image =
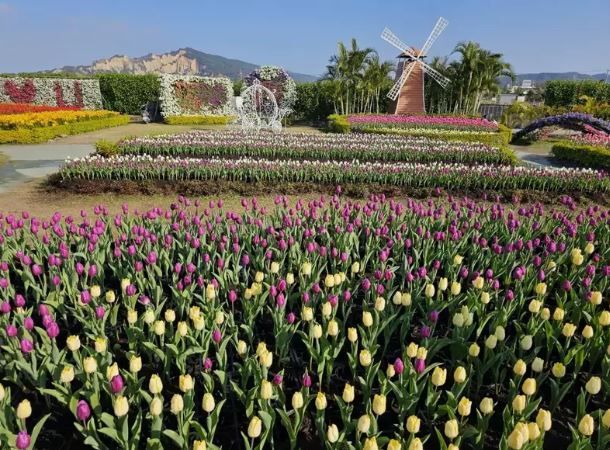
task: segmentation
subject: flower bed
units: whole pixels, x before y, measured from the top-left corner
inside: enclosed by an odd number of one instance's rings
[[[324,185],[333,185],[345,183],[376,183],[390,186],[425,187],[437,187],[457,189],[494,190],[515,189],[562,192],[599,193],[610,191],[610,178],[605,172],[583,169],[561,169],[482,165],[476,166],[439,163],[420,164],[416,163],[398,163],[330,161],[270,160],[245,158],[238,159],[153,157],[149,155],[109,157],[92,156],[67,162],[60,170],[59,177],[62,181],[75,180],[163,180],[167,182],[191,180],[221,180],[247,182],[263,182],[275,184],[286,182],[318,183]]]
[[[160,99],[163,118],[175,116],[227,116],[232,114],[232,105],[233,87],[232,83],[228,78],[220,77],[207,77],[163,74],[161,78]]]
[[[31,78],[14,77],[10,78],[0,78],[0,103],[28,104],[63,107],[75,107],[81,109],[101,109],[102,103],[99,80],[93,79],[69,79],[47,78]]]
[[[226,211],[221,200],[203,205],[182,200],[165,209],[111,214],[103,207],[76,217],[0,216],[0,341],[0,442],[4,448],[49,448],[60,442],[71,448],[137,448],[146,441],[148,448],[298,448],[365,448],[413,449],[430,448],[539,448],[552,444],[558,448],[608,448],[610,420],[610,314],[607,296],[610,280],[609,212],[598,208],[547,211],[536,205],[512,211],[499,204],[478,204],[466,199],[448,204],[397,202],[376,196],[363,203],[330,198],[292,204],[279,196],[272,212],[245,198],[241,212]]]
[[[365,127],[370,128],[381,127],[379,128],[418,129],[453,130],[494,132],[498,131],[498,124],[481,118],[476,118],[452,116],[430,116],[426,115],[418,116],[408,116],[384,114],[374,115],[351,115],[346,118],[352,128]]]
[[[78,122],[101,119],[117,116],[120,115],[115,112],[102,110],[98,111],[90,111],[55,110],[44,112],[33,112],[20,114],[0,115],[0,130],[32,129],[33,128],[50,127]]]
[[[2,103],[0,106],[0,115],[6,115],[17,114],[30,113],[41,112],[54,111],[73,110],[77,110],[81,108],[76,107],[65,106],[61,107],[54,106],[34,105],[30,104],[8,103]]]
[[[205,158],[214,157],[250,157],[292,159],[361,161],[450,162],[469,164],[514,164],[516,159],[513,153],[508,150],[481,145],[394,136],[355,134],[340,135],[334,134],[291,133],[277,134],[268,133],[246,134],[239,131],[224,131],[222,132],[192,132],[184,134],[134,138],[122,141],[120,147],[124,154],[141,154],[183,157],[184,156]]]

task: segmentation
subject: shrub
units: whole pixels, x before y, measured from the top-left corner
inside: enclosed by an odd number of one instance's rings
[[[232,122],[236,117],[227,115],[216,116],[194,115],[192,116],[169,116],[164,119],[166,124],[175,125],[225,125]]]
[[[583,166],[606,170],[610,170],[610,149],[606,147],[601,146],[583,145],[568,141],[563,141],[552,146],[552,154],[556,157],[562,160],[576,163]]]
[[[98,74],[100,84],[100,88],[105,108],[111,110],[127,114],[137,115],[141,113],[141,107],[149,102],[158,100],[160,91],[160,80],[158,75],[154,74],[137,75],[133,74]]]
[[[7,130],[0,130],[0,144],[11,143],[27,144],[44,142],[62,135],[70,135],[83,133],[93,131],[104,128],[119,126],[129,123],[129,117],[124,115],[113,115],[113,116],[81,122],[73,122],[55,126],[31,128],[23,128]]]
[[[120,147],[115,143],[105,139],[100,139],[95,144],[96,153],[104,157],[109,157],[114,156],[120,154]]]
[[[331,114],[328,118],[327,127],[328,131],[335,133],[348,133],[352,130],[346,116],[337,114]]]
[[[317,82],[309,82],[307,83],[299,83],[296,87],[296,101],[294,107],[293,117],[295,120],[316,121],[322,121],[333,113],[333,105],[323,83]]]
[[[590,97],[599,102],[606,103],[610,103],[610,84],[601,81],[591,80],[570,81],[568,80],[554,80],[546,83],[545,90],[545,104],[554,107],[570,107],[577,104],[582,96]]]

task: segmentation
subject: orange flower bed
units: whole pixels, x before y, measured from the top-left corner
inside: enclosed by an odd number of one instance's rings
[[[70,106],[60,107],[56,106],[36,105],[31,104],[9,103],[0,103],[0,115],[9,115],[18,114],[39,112],[58,111],[75,111],[81,109],[78,107]]]

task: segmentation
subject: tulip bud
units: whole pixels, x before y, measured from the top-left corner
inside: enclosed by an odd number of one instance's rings
[[[540,409],[536,417],[536,422],[540,430],[547,431],[551,430],[552,422],[551,414],[548,410]]]
[[[193,445],[193,449],[191,450],[207,450],[207,445],[205,441],[199,440],[194,440]]]
[[[85,357],[83,361],[83,369],[85,373],[89,374],[94,373],[97,369],[97,361],[92,357]]]
[[[74,335],[72,335],[67,337],[66,341],[66,345],[69,350],[73,351],[73,352],[78,350],[79,349],[81,345],[79,337]]]
[[[500,326],[497,326],[495,330],[494,334],[498,341],[503,341],[505,338],[505,331],[504,327]]]
[[[412,415],[407,418],[406,424],[406,428],[409,433],[415,434],[419,432],[421,424],[421,420],[416,416]]]
[[[469,356],[470,356],[473,358],[479,357],[478,356],[480,352],[480,348],[478,344],[474,343],[470,345],[469,350]]]
[[[527,369],[526,363],[521,359],[520,359],[518,360],[517,360],[513,368],[513,372],[517,375],[522,377],[525,373]]]
[[[565,313],[563,309],[558,307],[554,310],[553,317],[553,319],[556,321],[562,321],[565,315]]]
[[[454,372],[454,381],[458,384],[465,382],[467,375],[465,368],[461,366],[459,366]]]
[[[401,296],[401,300],[402,306],[410,306],[412,302],[412,298],[410,293],[402,293]]]
[[[121,395],[117,396],[114,402],[114,412],[115,416],[120,417],[125,416],[128,412],[129,408],[129,404],[127,398]]]
[[[262,380],[260,390],[260,396],[262,400],[266,400],[270,399],[273,393],[273,388],[272,383],[266,380]]]
[[[418,349],[418,345],[416,343],[412,342],[408,345],[408,346],[406,350],[407,356],[410,358],[415,358],[417,354]]]
[[[336,425],[331,423],[328,427],[327,432],[327,440],[332,444],[336,443],[338,441],[339,437],[339,431]]]
[[[118,365],[116,362],[106,368],[106,377],[109,381],[116,376],[119,375],[119,370]]]
[[[138,318],[138,314],[136,310],[130,309],[127,314],[127,320],[130,325],[132,325],[136,322]]]
[[[493,413],[494,407],[493,399],[489,398],[490,397],[486,397],[484,398],[483,398],[479,406],[480,412],[484,415],[488,415]]]
[[[63,383],[71,383],[74,379],[75,375],[73,366],[69,365],[65,365],[60,375],[60,381]],[[2,400],[0,397],[0,401]]]
[[[346,384],[343,391],[342,398],[344,402],[349,403],[353,402],[355,397],[355,393],[353,385],[352,387],[349,383],[346,383]]]
[[[579,432],[585,436],[590,436],[594,433],[595,429],[595,422],[592,416],[588,414],[583,416],[578,425]]]
[[[206,393],[203,395],[202,402],[202,408],[205,412],[210,413],[214,410],[215,406],[215,402],[214,398],[211,393]]]
[[[330,320],[327,326],[327,334],[332,337],[337,336],[339,332],[338,324],[336,320],[332,319],[333,320]]]
[[[527,424],[528,429],[529,439],[530,441],[534,441],[540,437],[541,431],[540,433],[540,429],[538,426],[535,422],[531,422]]]
[[[424,450],[423,444],[422,441],[418,438],[416,438],[412,440],[408,448],[408,450]]]
[[[81,421],[84,422],[88,420],[88,419],[91,415],[91,410],[87,402],[83,400],[79,400],[77,404],[76,413],[77,418]]]
[[[303,406],[304,402],[301,392],[298,391],[293,394],[291,402],[292,406],[295,410],[299,409]]]
[[[472,402],[466,397],[462,397],[459,402],[458,405],[458,411],[461,416],[465,417],[469,415],[470,415],[471,411]]]
[[[507,443],[509,448],[512,449],[517,450],[521,450],[524,444],[524,441],[521,433],[516,429],[514,429],[510,434],[508,437]]]
[[[364,311],[362,314],[362,322],[365,327],[371,327],[373,324],[374,323],[373,318],[371,313],[367,311]]]
[[[262,423],[261,419],[257,416],[254,416],[250,421],[248,426],[247,433],[250,438],[254,439],[259,437],[261,433],[262,429]]]
[[[439,387],[445,384],[446,380],[446,373],[447,373],[446,369],[436,366],[433,372],[431,380],[433,385],[437,387]]]
[[[381,415],[385,413],[386,409],[386,395],[376,394],[373,399],[373,410],[377,415]]]
[[[495,335],[489,335],[485,342],[485,346],[489,349],[494,349],[497,345],[497,339]]]
[[[435,289],[434,285],[430,284],[427,284],[425,288],[425,296],[428,298],[430,298],[434,296],[435,294]]]
[[[513,400],[512,403],[513,412],[520,413],[525,409],[527,400],[525,396],[523,395],[516,395]]]
[[[188,374],[185,375],[180,375],[179,378],[179,387],[181,391],[185,393],[193,389],[194,385],[193,378]]]
[[[360,433],[362,433],[367,434],[369,431],[371,423],[370,417],[369,416],[365,414],[360,417],[357,422],[357,428]]]
[[[142,366],[142,362],[141,357],[134,355],[133,354],[130,358],[130,364],[129,368],[130,372],[134,373],[134,374],[139,372],[141,370]]]
[[[158,416],[162,413],[163,407],[163,403],[161,399],[159,397],[155,396],[152,400],[150,404],[150,412],[153,417],[157,417]]]
[[[591,291],[590,302],[594,305],[600,305],[602,302],[602,295],[600,291],[593,291],[592,293]]]
[[[357,329],[353,327],[349,327],[351,328],[348,328],[347,333],[348,340],[352,343],[356,343],[358,339]]]
[[[536,391],[537,387],[536,384],[536,380],[533,378],[527,378],[523,383],[522,387],[522,391],[525,395],[530,396],[534,395]]]
[[[398,440],[394,439],[392,439],[388,442],[387,449],[388,450],[401,450],[401,444]]]
[[[325,394],[321,392],[318,392],[315,399],[315,406],[317,410],[322,410],[326,409],[327,405],[327,400]]]
[[[392,303],[395,305],[400,305],[402,302],[402,296],[400,292],[401,291],[396,291],[392,297]]]
[[[416,358],[418,359],[425,360],[427,356],[427,349],[424,347],[418,347],[417,349]]]
[[[377,442],[375,437],[371,437],[366,439],[363,448],[363,450],[378,450],[378,447]]]
[[[368,367],[371,363],[372,359],[371,353],[366,349],[364,349],[360,351],[359,356],[359,360],[360,364],[364,367]]]
[[[447,438],[452,439],[456,438],[459,434],[459,425],[457,421],[458,420],[453,419],[446,421],[444,428],[444,433]]]
[[[461,285],[459,282],[455,281],[453,281],[451,285],[451,289],[450,290],[452,295],[459,295],[461,292]]]
[[[533,314],[537,314],[542,306],[542,304],[540,301],[536,300],[531,300],[528,306],[528,310]]]
[[[442,279],[441,277],[438,283],[438,288],[439,290],[444,292],[448,287],[448,279],[444,277]]]
[[[566,370],[565,366],[561,363],[555,363],[552,367],[551,372],[552,370],[552,373],[555,377],[560,378],[564,376],[566,372]]]
[[[30,417],[32,413],[32,409],[29,400],[25,399],[18,404],[18,405],[16,409],[16,415],[19,419],[24,420]]]
[[[24,450],[29,448],[31,444],[31,438],[27,431],[21,431],[17,434],[16,438],[15,443],[16,448],[20,450]]]
[[[601,421],[602,419],[602,425],[606,428],[610,428],[610,409],[607,409],[603,415]]]
[[[303,321],[309,321],[313,320],[313,312],[312,308],[308,307],[303,307],[301,316]]]
[[[531,366],[533,371],[539,373],[544,369],[544,360],[538,357],[536,357],[533,361]]]
[[[317,324],[314,324],[312,328],[312,335],[314,339],[318,339],[321,338],[322,334],[323,334],[321,325]]]
[[[94,345],[96,353],[103,353],[106,351],[107,347],[107,339],[103,337],[97,337],[95,341]]]
[[[153,374],[150,379],[149,382],[149,390],[153,395],[161,393],[163,388],[163,384],[160,378],[157,374]]]
[[[179,394],[174,394],[171,399],[170,404],[170,410],[172,414],[176,415],[180,413],[184,408],[184,404],[183,397]]]
[[[592,376],[588,381],[585,386],[586,389],[589,394],[594,395],[598,394],[600,392],[601,388],[601,379],[596,376]]]

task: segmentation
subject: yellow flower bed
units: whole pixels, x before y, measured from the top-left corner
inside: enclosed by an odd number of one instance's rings
[[[91,111],[83,110],[76,111],[54,111],[6,115],[0,115],[0,129],[7,130],[29,129],[45,127],[50,127],[86,121],[103,119],[118,116],[120,113],[103,110]]]

